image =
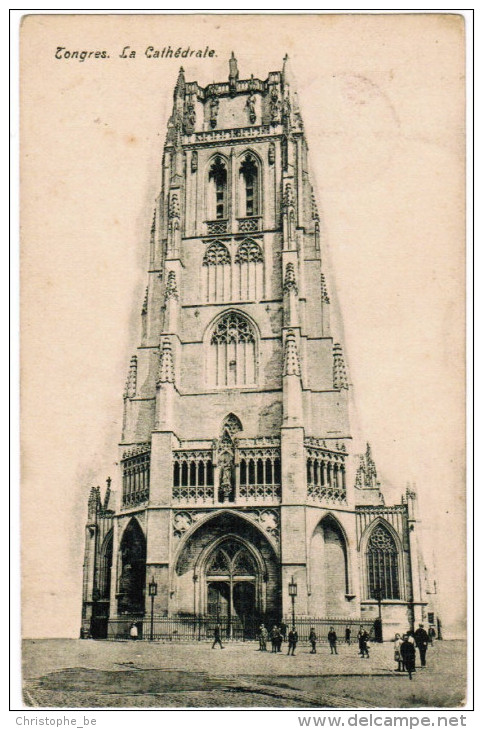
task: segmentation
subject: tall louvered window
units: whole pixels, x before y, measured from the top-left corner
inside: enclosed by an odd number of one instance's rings
[[[203,296],[205,301],[210,302],[216,302],[231,301],[232,295],[231,257],[226,245],[220,242],[214,242],[206,249],[203,261]]]
[[[225,314],[217,323],[210,337],[208,369],[208,376],[213,387],[240,387],[254,385],[256,380],[256,341],[254,331],[249,321],[240,313],[231,311]]]
[[[254,157],[247,153],[242,163],[240,169],[240,174],[243,180],[242,191],[242,208],[241,212],[242,216],[250,217],[259,215],[260,206],[259,199],[259,169]]]
[[[264,274],[263,265],[263,256],[262,251],[258,243],[251,239],[247,239],[239,245],[234,259],[233,286],[235,296],[241,300],[260,300],[263,296],[263,278]]]
[[[209,203],[213,217],[219,220],[227,218],[227,169],[221,157],[216,157],[213,164],[210,169],[208,179],[212,186]]]

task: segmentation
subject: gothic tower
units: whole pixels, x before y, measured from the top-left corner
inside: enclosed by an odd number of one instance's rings
[[[406,503],[385,507],[370,447],[353,470],[348,403],[349,385],[341,340],[331,326],[331,301],[326,266],[321,251],[321,223],[309,174],[307,144],[294,85],[285,59],[282,71],[268,73],[267,79],[240,79],[236,59],[231,55],[228,80],[202,88],[179,71],[163,154],[161,187],[152,222],[146,292],[141,310],[140,343],[130,363],[124,398],[119,504],[112,509],[95,494],[91,495],[85,562],[84,630],[92,629],[92,616],[141,621],[148,610],[149,583],[157,586],[152,606],[156,616],[224,619],[230,628],[277,621],[291,612],[288,582],[297,582],[297,616],[348,619],[374,618],[382,599],[387,622],[405,627],[425,610],[424,590],[414,591],[418,559],[411,555],[410,527],[416,522]],[[103,585],[99,587],[99,567],[104,559]],[[112,556],[107,579],[105,554]]]

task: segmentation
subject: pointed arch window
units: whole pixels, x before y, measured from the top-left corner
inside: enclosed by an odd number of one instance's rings
[[[207,577],[222,575],[226,577],[249,576],[255,578],[258,572],[256,564],[253,558],[245,546],[235,540],[229,539],[221,544],[211,556],[207,565],[206,572]]]
[[[112,528],[107,534],[104,540],[101,548],[100,557],[99,576],[98,580],[99,594],[101,600],[109,600],[110,596],[111,582],[111,576],[113,552],[113,532]]]
[[[210,184],[209,207],[211,213],[210,218],[214,218],[218,220],[227,218],[227,169],[221,157],[217,156],[210,168],[208,178]]]
[[[231,257],[228,248],[221,242],[216,241],[209,245],[205,252],[203,259],[203,281],[204,297],[207,302],[216,302],[231,301],[231,296],[232,285],[231,276]]]
[[[259,182],[259,167],[254,156],[247,153],[240,167],[240,175],[242,179],[241,194],[241,215],[247,217],[258,216],[260,212],[259,190],[260,186]]]
[[[258,243],[250,238],[242,242],[238,247],[234,261],[235,263],[233,275],[233,288],[240,300],[260,300],[263,296],[264,260],[262,251]]]
[[[398,560],[398,550],[393,537],[387,528],[380,524],[372,532],[368,542],[366,557],[367,561],[367,576],[368,598],[377,600],[380,593],[380,599],[400,599],[399,571]]]
[[[221,430],[222,435],[227,431],[232,438],[236,433],[243,431],[243,426],[239,418],[234,413],[230,413],[224,418]]]
[[[218,321],[210,337],[208,365],[208,374],[214,387],[242,387],[255,385],[256,379],[256,339],[252,325],[244,316],[237,312],[228,312]]]

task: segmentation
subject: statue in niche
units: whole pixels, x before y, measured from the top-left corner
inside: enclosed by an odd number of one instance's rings
[[[251,92],[247,99],[246,106],[248,110],[249,119],[251,124],[254,124],[256,120],[256,116],[255,105],[256,98],[254,94],[252,93]]]
[[[281,120],[281,106],[279,97],[278,92],[276,88],[274,88],[271,93],[270,98],[270,104],[271,124],[278,124]]]
[[[194,132],[196,121],[196,112],[195,107],[191,98],[191,96],[184,109],[183,124],[185,134],[190,135]]]
[[[218,500],[220,503],[227,502],[234,502],[234,496],[235,487],[234,480],[234,459],[232,454],[224,452],[219,461],[219,489]]]

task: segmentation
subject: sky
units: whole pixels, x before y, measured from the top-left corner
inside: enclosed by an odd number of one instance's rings
[[[138,343],[140,309],[145,290],[148,243],[154,201],[159,190],[162,148],[180,59],[146,59],[146,46],[215,49],[214,57],[182,59],[187,81],[197,80],[201,85],[226,79],[232,49],[239,60],[240,78],[266,78],[269,71],[280,70],[285,52],[290,56],[309,145],[318,204],[326,234],[334,296],[342,318],[354,407],[354,432],[361,444],[368,439],[388,501],[399,501],[408,481],[417,484],[426,561],[434,564],[444,625],[452,635],[461,634],[465,610],[465,569],[464,194],[464,33],[460,16],[325,16],[318,16],[144,16],[32,16],[23,22],[21,41],[21,347],[23,636],[78,636],[80,623],[84,529],[89,489],[111,476],[116,484],[124,383],[130,358]],[[55,59],[58,46],[69,50],[106,51],[109,59]],[[136,50],[136,59],[119,58],[126,45]]]

